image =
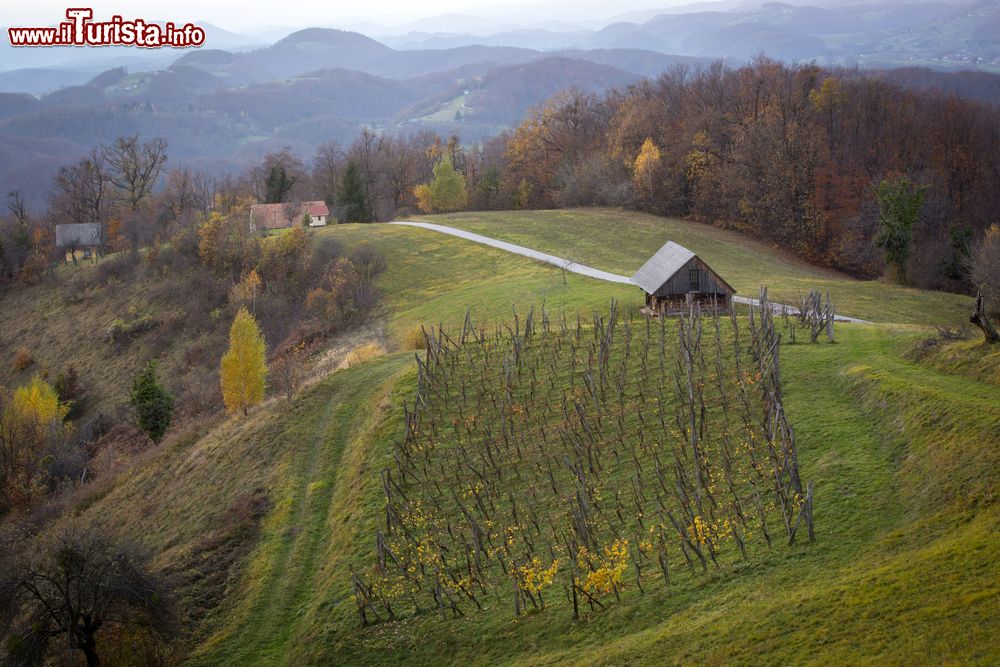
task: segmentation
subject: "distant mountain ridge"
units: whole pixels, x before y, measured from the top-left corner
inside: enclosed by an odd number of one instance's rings
[[[285,78],[309,71],[332,67],[341,67],[388,78],[405,79],[476,63],[510,64],[526,61],[541,56],[538,51],[509,47],[465,46],[441,50],[396,50],[358,33],[334,29],[312,28],[296,32],[268,47],[244,53],[229,53],[225,56],[215,51],[194,51],[181,57],[176,63],[199,67],[235,85]]]
[[[805,54],[823,53],[826,60],[837,62],[842,35],[833,31],[864,29],[873,43],[863,46],[871,63],[893,62],[892,44],[920,38],[920,28],[884,32],[883,24],[904,22],[895,9],[876,3],[841,10],[768,3],[754,10],[660,13],[640,23],[623,21],[590,33],[591,48],[538,49],[477,44],[435,49],[397,49],[359,33],[323,27],[295,31],[269,46],[246,50],[201,49],[174,55],[173,64],[157,69],[115,67],[102,72],[86,70],[50,70],[65,81],[62,88],[36,96],[0,92],[0,185],[4,192],[20,188],[35,205],[42,201],[54,170],[79,158],[94,145],[131,133],[168,140],[172,164],[188,164],[216,174],[238,171],[268,152],[286,147],[307,159],[323,141],[350,142],[364,126],[381,131],[433,131],[459,134],[466,142],[487,138],[516,125],[528,109],[567,87],[598,92],[655,77],[677,63],[698,69],[721,58],[734,66],[759,53],[763,41],[773,56],[795,61]],[[965,44],[982,45],[998,39],[988,28],[1000,22],[1000,0],[987,0],[963,9],[933,1],[913,6],[911,24],[919,27],[934,19],[941,30],[937,41],[960,32]],[[912,87],[926,87],[991,103],[1000,102],[1000,77],[989,74],[948,76],[919,67],[878,74]],[[0,91],[6,81],[33,80],[30,72],[0,72]],[[663,51],[674,49],[705,55],[672,55]],[[877,37],[891,33],[895,42]]]
[[[320,28],[297,31],[268,47],[242,52],[203,49],[184,54],[165,70],[132,72],[117,67],[37,98],[21,94],[0,94],[0,155],[17,159],[0,171],[0,187],[21,190],[33,203],[42,203],[52,172],[76,159],[95,144],[133,133],[167,139],[171,163],[192,165],[213,173],[235,172],[271,151],[286,147],[307,158],[326,140],[348,143],[365,127],[394,131],[430,130],[459,134],[467,141],[489,137],[517,124],[528,109],[569,86],[599,92],[657,74],[676,62],[705,65],[710,59],[679,58],[633,49],[559,52],[555,54],[508,47],[466,46],[453,49],[398,51],[358,33]]]
[[[575,27],[564,30],[498,28],[494,34],[425,31],[428,24],[413,25],[408,33],[371,33],[384,43],[401,48],[437,48],[476,44],[510,44],[538,50],[612,48],[639,48],[680,56],[721,57],[744,60],[759,54],[796,63],[815,60],[821,64],[874,66],[918,64],[940,68],[974,67],[1000,71],[1000,2],[996,0],[933,0],[904,3],[881,0],[848,4],[818,0],[814,5],[777,2],[751,3],[705,3],[661,12],[647,11],[631,12],[592,31]]]

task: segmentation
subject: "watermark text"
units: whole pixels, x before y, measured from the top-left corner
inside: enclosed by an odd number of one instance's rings
[[[71,8],[66,10],[66,20],[56,26],[44,27],[8,27],[8,37],[11,45],[15,47],[88,46],[132,46],[144,48],[160,48],[164,47],[181,48],[199,47],[204,44],[206,36],[204,29],[191,23],[181,25],[170,22],[160,24],[139,19],[127,20],[117,14],[107,21],[93,21],[93,10],[89,8]]]

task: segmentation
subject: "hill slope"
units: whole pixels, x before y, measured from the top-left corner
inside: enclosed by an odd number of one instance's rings
[[[912,289],[877,281],[859,281],[837,271],[818,268],[793,257],[781,248],[732,232],[701,223],[608,209],[549,210],[494,213],[460,213],[428,217],[432,221],[523,245],[607,271],[630,276],[668,239],[691,249],[715,269],[744,296],[755,296],[762,285],[768,285],[772,300],[795,305],[814,288],[829,293],[840,313],[877,322],[956,325],[966,320],[972,306],[972,299],[949,293]]]
[[[1000,561],[998,493],[1000,462],[1000,378],[960,370],[990,363],[979,346],[948,347],[952,356],[913,357],[910,350],[927,332],[916,325],[837,326],[838,344],[784,346],[782,367],[786,408],[797,433],[802,476],[815,482],[817,542],[790,548],[779,543],[742,565],[728,565],[707,575],[677,574],[667,590],[625,588],[621,601],[574,621],[558,591],[546,610],[515,619],[507,599],[454,621],[427,613],[362,629],[350,593],[350,571],[362,571],[374,559],[374,530],[385,521],[380,469],[392,463],[392,444],[401,434],[404,402],[411,401],[417,375],[409,354],[390,355],[332,375],[288,404],[272,400],[243,422],[228,419],[203,437],[171,441],[144,456],[114,486],[90,489],[78,511],[121,535],[141,540],[165,569],[189,573],[181,594],[205,608],[194,639],[194,664],[395,664],[486,663],[615,664],[655,660],[673,662],[994,662],[1000,655],[1000,591],[994,574]],[[393,332],[441,320],[454,331],[469,305],[479,321],[499,321],[545,302],[550,313],[601,312],[613,296],[627,313],[641,301],[637,291],[570,275],[564,284],[558,269],[449,237],[393,225],[342,225],[319,232],[349,246],[369,241],[390,256],[390,268],[381,280]],[[575,249],[582,261],[624,272],[665,235],[683,241],[744,286],[763,283],[780,293],[787,281],[827,281],[835,301],[861,309],[891,305],[881,290],[786,260],[780,254],[709,227],[630,215],[629,226],[614,223],[617,213],[598,211],[543,215],[551,224],[503,213],[464,222],[470,229],[548,250]],[[960,304],[916,291],[889,311],[895,320],[942,321]],[[233,536],[233,517],[256,494],[269,502],[258,528]],[[200,576],[205,558],[215,558],[232,573],[221,580]],[[219,555],[217,543],[243,545]],[[438,221],[462,226],[458,215]],[[565,245],[570,226],[576,245]]]

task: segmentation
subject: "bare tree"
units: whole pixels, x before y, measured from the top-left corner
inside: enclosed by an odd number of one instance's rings
[[[361,133],[352,144],[347,156],[356,163],[359,169],[369,207],[377,220],[384,219],[384,208],[379,200],[379,189],[383,176],[379,168],[379,145],[384,140],[368,128],[364,128]]]
[[[89,667],[100,665],[96,640],[99,630],[110,625],[140,625],[165,638],[172,633],[172,616],[164,588],[133,552],[95,533],[66,532],[41,542],[0,569],[0,629],[7,638],[11,661],[34,663],[44,656],[50,640],[62,636],[68,640],[69,646],[82,652]]]
[[[406,205],[407,199],[412,193],[413,187],[417,184],[416,173],[417,164],[422,150],[416,142],[402,135],[398,135],[379,143],[379,155],[380,171],[384,173],[385,191],[385,197],[390,202],[393,212]]]
[[[305,343],[300,343],[284,351],[271,362],[270,369],[270,374],[274,381],[276,387],[285,395],[287,400],[291,400],[294,395],[303,383],[305,372]]]
[[[969,264],[971,283],[982,292],[984,299],[984,310],[987,315],[1000,316],[1000,226],[994,225],[989,228],[975,247],[972,252]]]
[[[974,311],[970,317],[970,322],[980,328],[983,332],[986,344],[994,344],[1000,342],[1000,336],[991,322],[989,317],[984,308],[984,301],[982,293],[979,293],[976,298]]]
[[[19,189],[8,193],[8,209],[20,225],[26,225],[28,217],[24,200]]]
[[[372,284],[375,278],[382,273],[388,268],[388,264],[384,254],[375,247],[368,243],[364,243],[354,250],[350,256],[350,260],[364,283]]]
[[[253,199],[260,201],[257,194],[255,184],[249,172],[239,177],[228,175],[213,179],[205,184],[206,194],[208,198],[210,209],[222,213],[227,213],[239,207],[243,199]]]
[[[266,155],[261,164],[251,167],[246,173],[246,178],[253,196],[259,203],[281,203],[288,200],[301,199],[302,190],[307,181],[305,168],[301,160],[290,152],[286,147],[277,152]]]
[[[166,150],[167,144],[165,140],[157,138],[143,143],[136,134],[130,137],[120,137],[113,145],[103,147],[102,151],[107,167],[108,178],[118,191],[122,202],[132,210],[137,210],[140,204],[151,192],[167,158]]]
[[[172,170],[168,173],[162,197],[163,208],[172,221],[184,224],[189,223],[196,214],[205,214],[211,209],[212,200],[209,183],[203,174],[186,167]]]
[[[282,204],[282,214],[285,220],[289,221],[290,225],[294,227],[303,223],[303,218],[298,216],[300,209],[305,213],[305,208],[301,206],[301,203],[297,201],[290,201]]]
[[[318,196],[328,201],[334,201],[338,190],[344,168],[346,164],[346,155],[341,145],[336,140],[332,140],[319,146],[316,150],[312,175],[313,187]]]
[[[96,150],[75,164],[61,168],[55,177],[49,196],[50,211],[54,220],[78,223],[95,223],[102,224],[107,218],[110,186],[103,151]]]

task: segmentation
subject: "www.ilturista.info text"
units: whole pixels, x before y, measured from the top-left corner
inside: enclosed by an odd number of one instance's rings
[[[147,48],[172,47],[177,48],[198,47],[205,43],[205,29],[190,23],[180,25],[170,22],[160,24],[139,19],[126,20],[117,14],[107,21],[93,21],[93,10],[89,8],[71,8],[66,11],[66,20],[53,27],[9,27],[8,34],[10,44],[15,47],[44,46],[133,46]]]

